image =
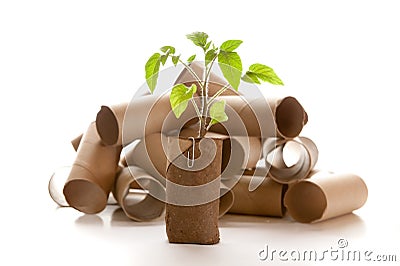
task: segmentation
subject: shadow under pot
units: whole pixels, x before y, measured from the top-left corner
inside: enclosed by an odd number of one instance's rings
[[[167,180],[166,187],[166,198],[167,202],[165,219],[166,223],[166,232],[170,243],[213,244],[219,243],[219,233],[218,224],[222,150],[222,139],[202,138],[197,139],[190,138],[169,137],[168,142],[167,154],[168,159],[166,176]]]

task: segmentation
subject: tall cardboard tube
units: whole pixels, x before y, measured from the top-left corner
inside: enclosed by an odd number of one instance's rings
[[[122,133],[123,121],[126,111],[128,107],[128,103],[121,103],[121,104],[110,106],[102,106],[96,117],[96,125],[97,131],[102,141],[106,145],[122,145]]]
[[[161,183],[148,174],[142,169],[138,167],[125,167],[121,171],[116,180],[113,192],[114,196],[126,215],[131,219],[137,221],[146,221],[154,219],[161,216],[165,208],[165,204],[164,202],[153,197],[152,194],[165,195],[165,188]],[[136,198],[130,198],[130,188],[138,189],[143,191],[144,198],[140,200]]]
[[[352,174],[324,174],[316,173],[308,179],[299,182],[290,186],[284,198],[284,203],[290,215],[298,222],[307,223],[318,222],[349,213],[363,206],[367,199],[368,191],[366,184],[359,176]]]
[[[269,177],[242,175],[238,182],[232,189],[235,199],[232,206],[229,211],[229,213],[266,216],[281,217],[285,214],[285,209],[283,203],[283,199],[287,186],[276,182]],[[260,179],[261,185],[256,189],[252,191],[249,190],[249,186],[251,179]]]
[[[63,193],[68,204],[78,210],[88,214],[98,213],[104,209],[107,203],[107,200],[115,179],[121,148],[117,146],[103,146],[96,130],[95,123],[91,123],[82,139],[77,152],[77,156],[63,190]]]

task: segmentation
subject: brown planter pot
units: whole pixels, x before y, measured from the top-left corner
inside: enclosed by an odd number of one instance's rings
[[[170,243],[215,244],[219,242],[219,231],[218,227],[219,205],[220,181],[222,154],[222,144],[223,140],[206,138],[193,140],[172,138],[176,140],[169,140],[167,173],[166,196],[167,201],[165,218],[166,224],[166,231]],[[171,151],[171,143],[176,143],[175,148],[175,152]],[[192,168],[188,167],[187,164],[193,162]],[[178,147],[178,152],[176,152],[176,147]],[[194,158],[194,162],[190,160]]]

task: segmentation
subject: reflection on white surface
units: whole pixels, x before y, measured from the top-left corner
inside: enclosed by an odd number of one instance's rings
[[[266,261],[261,261],[256,254],[266,246],[276,249],[318,249],[336,247],[338,239],[346,239],[352,248],[371,248],[377,250],[382,250],[383,245],[375,243],[372,232],[368,231],[369,226],[377,228],[372,219],[367,223],[362,217],[356,214],[350,214],[315,224],[303,224],[295,222],[287,216],[281,219],[275,218],[227,214],[220,219],[221,242],[214,246],[207,246],[183,244],[169,244],[165,232],[164,218],[162,217],[150,222],[136,222],[129,220],[118,206],[108,206],[105,211],[97,215],[86,215],[69,208],[50,208],[46,221],[36,225],[43,230],[41,236],[44,241],[55,243],[54,247],[48,246],[51,253],[43,258],[46,262],[52,258],[59,260],[63,257],[61,265],[73,263],[77,260],[90,262],[90,265],[104,265],[111,262],[117,265],[203,265],[205,261],[211,262],[215,265],[265,265]],[[398,242],[393,233],[383,230],[379,234],[381,239],[390,239]],[[298,262],[294,265],[314,265],[309,262],[303,263]],[[391,251],[390,247],[393,243],[387,246],[387,252]],[[275,260],[274,265],[281,263]]]

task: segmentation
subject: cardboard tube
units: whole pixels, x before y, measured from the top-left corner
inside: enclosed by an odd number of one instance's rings
[[[124,167],[116,179],[115,185],[113,190],[113,194],[119,204],[127,216],[131,219],[137,221],[146,221],[154,219],[161,216],[163,214],[165,207],[165,203],[151,196],[153,194],[159,195],[164,194],[165,198],[165,189],[162,184],[139,167]],[[139,195],[133,195],[129,192],[131,188],[142,192],[142,197],[141,201]]]
[[[97,130],[103,142],[107,145],[126,145],[147,135],[163,132],[164,133],[180,129],[187,122],[197,115],[192,104],[189,104],[186,110],[178,120],[171,110],[168,93],[163,95],[148,95],[139,97],[132,100],[129,104],[125,103],[114,106],[102,106],[96,117]]]
[[[244,97],[221,96],[219,100],[225,100],[227,105],[229,106],[226,110],[228,117],[232,117],[232,113],[237,113],[245,126],[249,136],[256,136],[264,138],[272,137],[293,138],[299,135],[303,127],[308,122],[308,116],[301,104],[293,97],[275,98],[259,98],[250,100],[249,103]],[[213,125],[209,130],[212,131],[223,134],[227,134],[226,127],[231,129],[230,135],[238,135],[243,134],[237,128],[236,121],[228,119],[228,121],[218,124]]]
[[[258,162],[262,156],[262,148],[260,139],[257,137],[235,136],[230,136],[208,131],[204,137],[211,138],[223,139],[222,164],[222,170],[223,174],[228,175],[237,174],[239,169],[246,169],[255,168]],[[179,136],[188,138],[189,137],[197,137],[198,131],[197,127],[191,127],[185,128],[180,132]],[[225,169],[228,172],[224,173]],[[231,153],[233,149],[234,153]]]
[[[128,107],[128,103],[121,103],[121,104],[110,106],[102,106],[96,117],[96,125],[97,131],[102,141],[106,145],[122,145],[122,129],[124,116],[126,111]]]
[[[220,218],[228,212],[231,208],[232,207],[235,200],[235,198],[234,194],[231,189],[230,189],[227,187],[222,183],[220,185],[220,191],[219,210],[219,214],[218,218]]]
[[[50,195],[54,202],[58,204],[61,207],[68,207],[69,205],[66,200],[62,192],[62,189],[66,181],[67,180],[71,170],[71,167],[61,167],[54,172],[51,177],[48,184],[48,190]]]
[[[229,211],[230,213],[267,216],[280,217],[284,216],[285,210],[283,203],[283,199],[287,186],[276,182],[270,178],[262,176],[254,176],[244,175],[240,177],[239,181],[232,189],[235,199],[232,206]],[[261,181],[261,185],[253,191],[249,191],[249,184],[252,179],[258,179]]]
[[[209,79],[208,93],[210,97],[211,97],[226,85],[228,82],[219,76],[212,72],[211,71]],[[200,89],[201,87],[191,73],[185,68],[184,68],[174,83],[174,84],[178,84],[182,83],[189,87],[193,84],[196,84],[197,88],[197,94],[201,96]],[[192,69],[201,80],[204,81],[204,66],[203,62],[198,62],[196,61],[189,64]],[[239,93],[234,90],[230,85],[227,90],[220,95],[226,96],[229,95],[239,95]]]
[[[98,213],[104,209],[107,203],[108,196],[112,188],[117,170],[121,147],[103,146],[96,130],[95,123],[91,123],[82,139],[77,152],[77,156],[73,165],[67,181],[64,186],[63,193],[68,204],[78,210],[88,214]]]
[[[167,143],[167,138],[164,134],[160,133],[154,133],[146,136],[137,143],[134,147],[127,151],[125,155],[125,159],[128,166],[137,166],[143,169],[148,173],[155,178],[165,186],[166,169],[167,163],[167,158],[166,153],[163,148],[162,143]]]
[[[77,151],[80,143],[83,136],[83,134],[80,134],[80,135],[76,137],[72,140],[71,139],[71,143],[75,151]]]
[[[263,152],[265,159],[266,167],[269,168],[269,176],[277,182],[287,184],[299,181],[306,178],[310,174],[316,163],[318,158],[318,150],[315,144],[310,139],[303,137],[299,137],[293,140],[272,138],[265,140],[263,147]],[[284,156],[284,149],[288,147],[299,156],[297,162],[290,166],[287,166]],[[274,154],[272,162],[270,162],[269,154]],[[252,181],[252,186],[257,186]],[[294,144],[294,146],[287,146],[290,144]]]
[[[316,173],[308,179],[299,182],[289,187],[284,199],[284,203],[289,213],[296,221],[304,223],[310,223],[322,221],[349,213],[363,206],[367,199],[368,193],[367,187],[365,183],[359,176],[352,174],[322,174]]]
[[[232,159],[232,156],[236,156],[240,155],[243,157],[239,160],[234,160],[239,162],[241,169],[248,169],[255,168],[262,155],[262,151],[261,142],[258,137],[233,136],[225,140],[223,144],[223,156],[222,169],[226,168],[229,162],[226,160]],[[238,154],[231,154],[233,150],[236,153],[238,152]]]

